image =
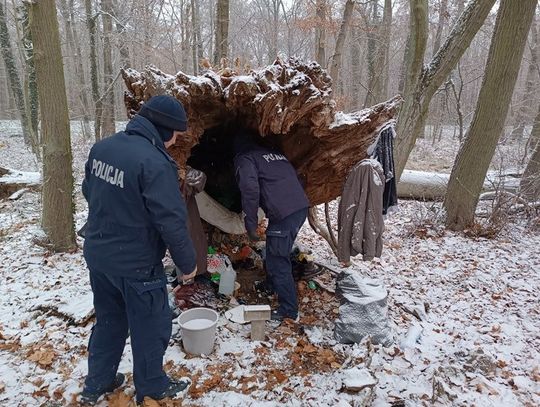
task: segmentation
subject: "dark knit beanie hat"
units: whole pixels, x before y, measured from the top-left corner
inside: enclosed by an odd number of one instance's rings
[[[164,142],[169,141],[172,137],[174,131],[183,131],[187,130],[187,117],[184,109],[182,105],[178,100],[171,96],[165,95],[151,97],[147,102],[145,102],[138,113],[140,115],[152,122],[157,129],[160,136]]]

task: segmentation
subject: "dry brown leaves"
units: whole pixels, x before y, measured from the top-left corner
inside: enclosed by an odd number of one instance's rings
[[[52,364],[56,357],[57,356],[53,349],[49,347],[40,347],[38,346],[31,348],[27,355],[27,359],[34,362],[38,363],[41,367],[45,368],[49,368]]]
[[[0,393],[3,393],[5,390],[5,384],[2,382],[0,382]]]
[[[109,407],[136,407],[136,404],[132,397],[122,391],[119,391],[114,393],[108,397],[108,403]]]
[[[17,338],[13,340],[11,338],[7,337],[6,337],[0,333],[0,350],[5,350],[9,352],[14,352],[18,351],[21,347],[19,339]]]
[[[205,373],[211,376],[204,380],[200,386],[197,385],[201,377],[200,373],[195,374],[192,378],[192,384],[189,390],[189,393],[192,398],[199,398],[204,394],[213,390],[227,391],[229,387],[227,383],[231,372],[227,372],[230,365],[223,363],[207,367]]]

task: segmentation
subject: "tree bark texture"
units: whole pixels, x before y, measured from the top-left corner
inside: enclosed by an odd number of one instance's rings
[[[533,23],[531,27],[531,53],[527,71],[525,87],[525,91],[516,113],[515,125],[510,136],[513,139],[518,139],[524,136],[526,121],[530,119],[532,110],[537,94],[535,87],[537,80],[539,66],[538,49],[538,30],[536,24],[533,19]]]
[[[103,33],[103,67],[104,89],[102,94],[103,102],[102,106],[103,110],[103,122],[101,130],[101,138],[109,136],[116,132],[115,119],[115,112],[114,79],[112,59],[111,36],[113,31],[112,16],[114,12],[112,5],[112,0],[101,0],[102,11]]]
[[[324,68],[326,67],[326,35],[327,13],[327,8],[328,6],[326,0],[316,0],[316,5],[315,3],[316,11],[315,9],[317,25],[315,29],[315,59],[318,63],[318,64]]]
[[[500,6],[491,43],[483,81],[474,116],[458,155],[452,171],[444,204],[447,214],[447,226],[454,230],[462,230],[474,222],[474,216],[483,183],[499,139],[503,131],[513,92],[519,71],[528,34],[538,0],[523,0],[517,3],[511,0],[502,0]]]
[[[439,14],[438,19],[437,28],[433,44],[433,55],[435,55],[440,48],[442,39],[442,35],[444,27],[448,19],[448,0],[440,0],[439,9]]]
[[[95,140],[99,141],[101,138],[102,102],[100,99],[99,84],[97,61],[96,40],[97,40],[96,17],[93,13],[92,6],[92,0],[85,0],[85,12],[87,27],[89,34],[89,58],[91,81],[92,97],[94,105],[94,130]]]
[[[527,144],[532,147],[533,152],[521,180],[520,190],[524,197],[532,201],[536,201],[540,199],[540,105],[537,114],[535,118],[532,130]]]
[[[40,142],[39,135],[39,104],[35,69],[33,43],[29,23],[29,17],[28,4],[25,3],[17,8],[18,19],[22,27],[22,42],[25,70],[25,106],[26,114],[29,119],[29,128],[31,147],[33,152],[39,161],[41,160]]]
[[[29,145],[31,144],[31,136],[29,130],[29,124],[28,117],[25,106],[24,94],[19,74],[16,67],[13,51],[7,24],[6,16],[3,3],[0,2],[0,48],[7,73],[7,78],[19,113],[25,142]]]
[[[215,35],[214,64],[215,67],[219,66],[220,62],[228,57],[228,43],[229,21],[229,0],[217,0],[216,12]]]
[[[88,93],[87,82],[85,72],[83,66],[83,61],[81,48],[81,44],[79,39],[79,35],[76,28],[73,24],[75,20],[74,9],[75,7],[74,0],[70,0],[69,6],[70,18],[72,22],[72,28],[73,46],[72,51],[76,60],[76,71],[80,82],[83,86],[80,87],[79,96],[81,104],[83,108],[83,133],[86,138],[89,133],[88,128],[88,124],[90,120],[90,114],[91,106]]]
[[[325,71],[315,62],[305,63],[295,59],[284,62],[277,60],[274,64],[246,75],[238,76],[226,70],[220,75],[211,71],[196,77],[179,72],[174,76],[166,74],[155,68],[148,68],[141,73],[131,69],[122,71],[127,88],[125,101],[129,117],[139,110],[143,102],[155,94],[170,93],[182,102],[188,115],[188,130],[186,136],[169,150],[180,166],[184,166],[193,148],[199,141],[205,130],[221,126],[232,121],[235,128],[244,126],[258,130],[259,134],[278,144],[291,162],[304,182],[307,195],[312,205],[328,202],[340,195],[346,178],[353,165],[367,156],[367,150],[374,142],[382,126],[392,119],[401,101],[400,97],[364,110],[348,114],[336,111],[335,102],[331,97],[331,80]]]
[[[203,57],[202,40],[201,35],[200,16],[199,18],[200,13],[199,0],[191,0],[192,40],[192,49],[193,69],[194,75],[198,75],[199,71],[199,65],[200,61]]]
[[[471,0],[464,11],[456,22],[447,38],[428,65],[424,69],[422,65],[426,48],[427,30],[427,0],[411,0],[410,37],[408,43],[409,47],[406,66],[408,67],[404,86],[404,103],[400,112],[397,126],[396,155],[396,171],[398,179],[401,175],[418,136],[423,132],[430,102],[437,90],[445,81],[460,59],[483,24],[496,0]]]
[[[118,0],[113,0],[112,5],[114,11],[115,23],[115,29],[118,36],[118,50],[122,67],[127,67],[131,65],[131,60],[129,51],[128,40],[126,33],[126,29],[125,25],[121,23],[120,19],[123,2]]]
[[[522,196],[532,202],[536,202],[540,200],[540,142],[536,142],[536,146],[525,170],[522,176],[520,187],[520,191]]]
[[[65,251],[75,248],[75,239],[73,215],[73,182],[69,119],[62,57],[55,0],[42,0],[30,5],[31,30],[34,41],[34,49],[37,80],[42,121],[43,165],[42,213],[42,226],[50,241],[54,251]]]
[[[354,8],[354,0],[347,0],[344,9],[343,16],[339,32],[337,37],[336,42],[334,53],[331,59],[330,74],[334,84],[334,86],[338,86],[339,77],[338,77],[341,66],[343,49],[346,37],[349,30],[350,25]]]
[[[368,87],[366,97],[364,103],[364,107],[372,105],[376,98],[375,93],[379,87],[378,82],[379,77],[376,66],[377,60],[377,53],[379,46],[380,38],[379,38],[381,22],[379,20],[379,7],[378,0],[372,0],[370,5],[371,9],[369,12],[369,17],[367,37],[367,60],[368,82]]]

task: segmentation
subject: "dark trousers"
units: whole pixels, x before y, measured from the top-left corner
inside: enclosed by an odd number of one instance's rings
[[[95,270],[90,270],[90,281],[94,296],[94,304],[96,319],[89,342],[88,373],[85,383],[85,389],[92,392],[101,392],[111,384],[115,377],[129,331],[131,338],[134,380],[138,402],[142,401],[144,397],[161,393],[168,387],[168,378],[163,370],[163,357],[171,335],[172,317],[168,301],[165,275],[162,266],[156,266],[141,279],[111,276]]]
[[[301,227],[306,220],[308,208],[297,211],[281,220],[274,220],[270,219],[266,233],[266,269],[268,279],[272,286],[273,291],[277,294],[279,303],[278,313],[286,317],[294,319],[298,316],[298,308],[296,286],[293,277],[290,255],[294,242]]]

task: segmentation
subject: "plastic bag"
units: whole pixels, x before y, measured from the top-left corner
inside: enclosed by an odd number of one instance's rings
[[[232,269],[232,265],[228,256],[223,254],[219,254],[209,254],[207,258],[207,267],[208,273],[213,274],[217,274],[215,273],[221,274],[228,269]]]
[[[337,280],[336,294],[340,300],[339,315],[335,324],[334,338],[341,343],[358,343],[366,336],[371,336],[373,343],[388,346],[392,344],[394,340],[389,323],[387,305],[387,290],[380,281],[362,277],[358,272],[351,270],[341,272]]]

